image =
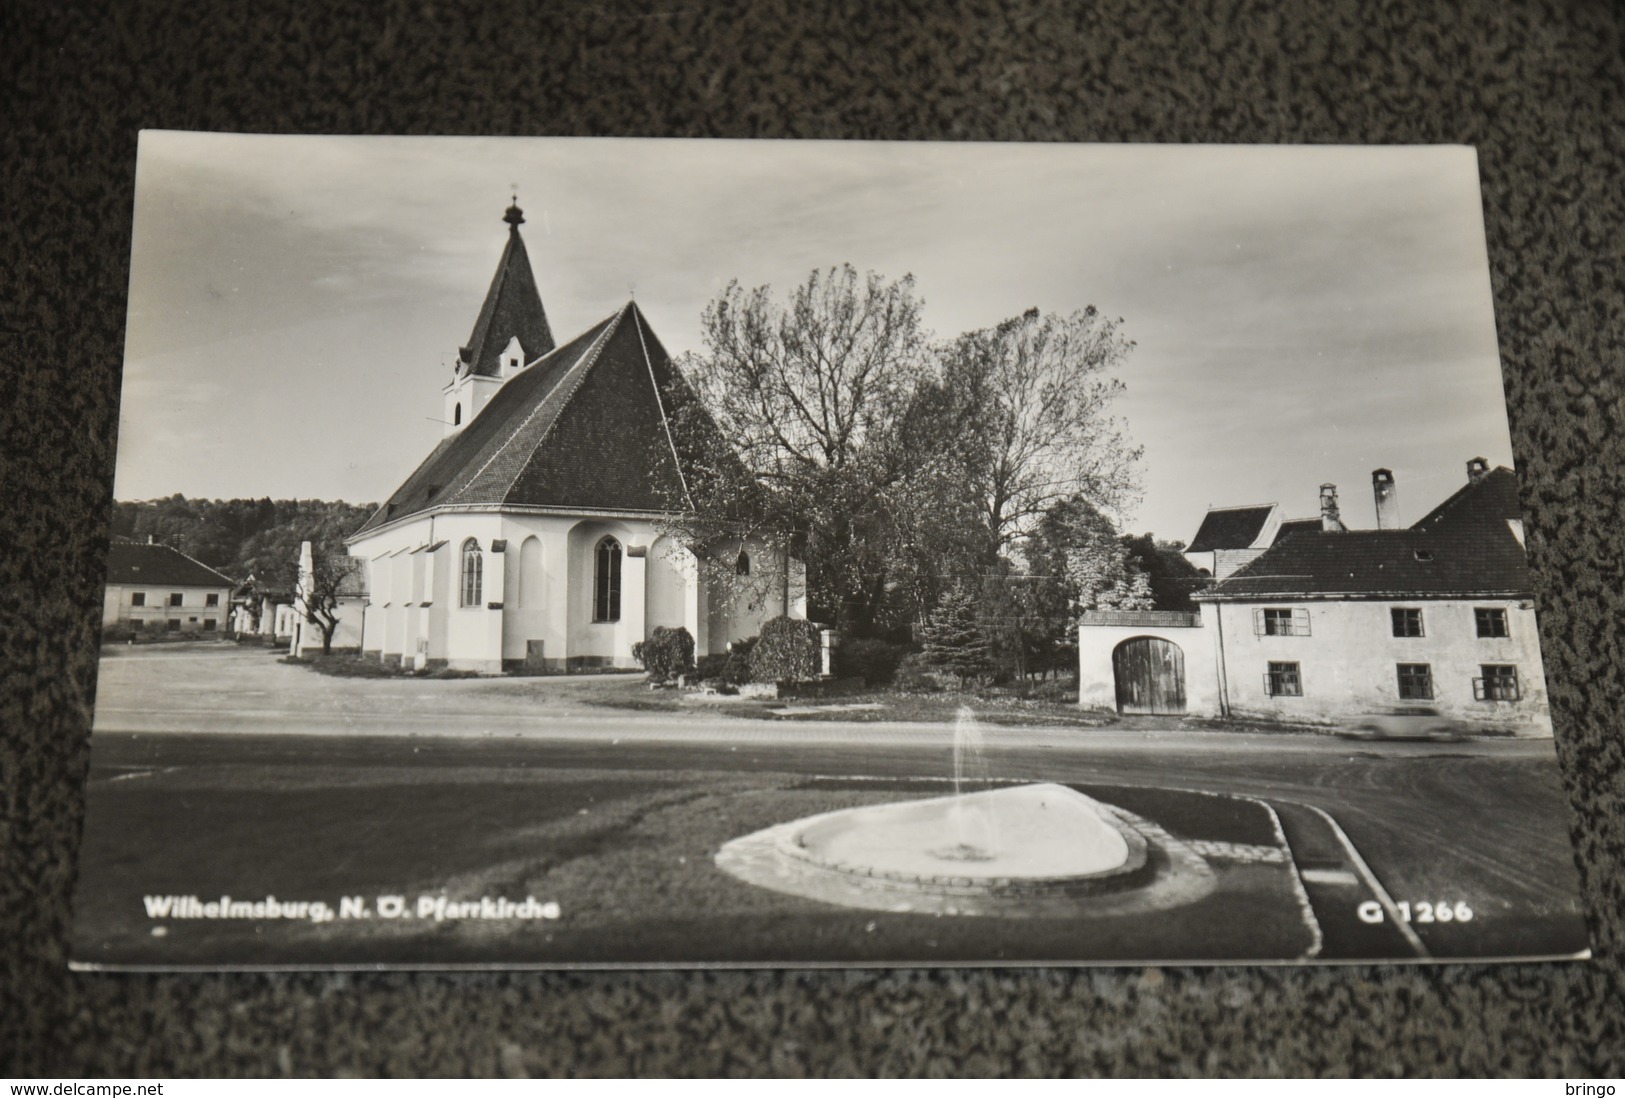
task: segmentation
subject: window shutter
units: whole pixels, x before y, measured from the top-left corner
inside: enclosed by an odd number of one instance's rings
[[[1262,608],[1256,608],[1254,612],[1255,635],[1260,636],[1264,635],[1265,631],[1264,617],[1265,613]]]
[[[1305,636],[1310,636],[1310,626],[1309,611],[1305,608],[1296,608],[1292,610],[1293,630],[1294,635]]]

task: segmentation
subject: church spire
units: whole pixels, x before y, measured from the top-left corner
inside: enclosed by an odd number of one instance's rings
[[[503,360],[517,341],[521,367],[554,349],[555,344],[519,228],[526,221],[515,197],[502,218],[509,227],[508,239],[467,345],[460,350],[457,374],[501,378],[511,372],[512,364]]]

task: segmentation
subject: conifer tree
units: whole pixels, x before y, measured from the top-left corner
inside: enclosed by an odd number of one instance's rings
[[[921,625],[918,635],[922,643],[922,658],[927,665],[956,675],[963,686],[972,677],[981,678],[992,669],[991,645],[978,620],[978,602],[975,590],[961,581],[945,591],[938,604]]]

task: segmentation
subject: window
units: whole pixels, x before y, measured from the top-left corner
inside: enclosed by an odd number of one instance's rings
[[[1422,617],[1422,610],[1418,608],[1393,608],[1391,612],[1393,637],[1420,637],[1424,636]]]
[[[170,632],[179,632],[182,623],[177,619],[171,619],[166,622],[166,629]]]
[[[146,603],[146,597],[144,592],[133,592],[131,598],[131,605],[135,607],[144,607]]]
[[[1499,608],[1474,608],[1477,636],[1481,638],[1507,638],[1509,634],[1506,610]]]
[[[1304,608],[1260,608],[1255,611],[1255,634],[1261,636],[1310,636],[1310,627],[1308,610]]]
[[[471,538],[463,543],[461,557],[461,594],[460,605],[464,607],[478,607],[482,601],[483,557],[477,540]]]
[[[454,407],[454,414],[453,425],[460,425],[462,416],[462,409],[459,401]]]
[[[621,547],[613,537],[606,537],[599,542],[595,553],[594,596],[593,620],[599,622],[619,621],[621,609]]]
[[[205,618],[202,624],[203,631],[210,632],[215,631],[217,623],[215,618]]]
[[[135,631],[141,631],[145,628],[146,622],[144,619],[132,619],[129,623],[130,628]]]
[[[176,592],[170,594],[168,598],[168,605],[174,607],[178,607],[183,605],[183,593]]]
[[[1430,664],[1405,664],[1397,664],[1399,698],[1406,700],[1432,700],[1434,695]]]
[[[1266,694],[1270,696],[1301,696],[1302,692],[1299,666],[1298,662],[1270,662],[1268,671],[1264,678]]]
[[[219,593],[206,593],[205,607],[219,607]]]
[[[748,576],[751,571],[751,562],[747,552],[741,549],[735,563],[735,571],[737,575],[744,576]]]
[[[1474,700],[1493,701],[1517,701],[1520,697],[1516,668],[1512,665],[1481,665],[1482,677],[1474,679]]]

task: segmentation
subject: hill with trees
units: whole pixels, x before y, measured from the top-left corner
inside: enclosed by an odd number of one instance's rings
[[[190,499],[178,494],[163,499],[115,502],[111,526],[111,536],[166,544],[239,581],[253,574],[262,578],[286,576],[297,562],[301,541],[311,540],[318,555],[343,553],[343,538],[357,529],[376,508],[375,504],[356,505],[340,501],[248,499],[218,500]]]

